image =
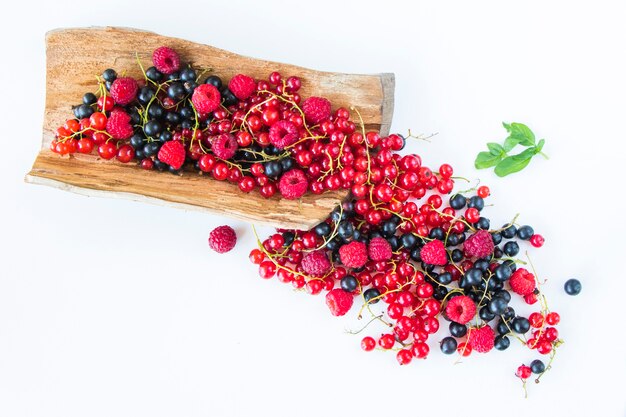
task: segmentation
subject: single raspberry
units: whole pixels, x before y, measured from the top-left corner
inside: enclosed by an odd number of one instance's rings
[[[202,84],[194,89],[192,100],[193,105],[198,112],[202,114],[206,114],[211,112],[218,108],[221,102],[221,95],[218,89],[214,86],[210,84]]]
[[[313,277],[321,277],[325,275],[330,269],[331,265],[326,254],[323,250],[318,250],[313,252],[312,252],[303,257],[301,264],[303,271],[307,274]]]
[[[177,52],[170,48],[165,46],[161,46],[154,51],[152,56],[152,60],[154,65],[161,73],[166,74],[171,74],[179,70],[180,64],[180,58]]]
[[[324,98],[320,97],[310,97],[304,101],[302,105],[302,109],[305,115],[307,121],[313,124],[318,124],[323,121],[327,119],[331,116],[331,105],[330,101]]]
[[[133,128],[131,124],[131,117],[127,113],[122,110],[118,110],[116,111],[112,111],[107,120],[106,127],[106,131],[115,139],[126,139],[130,138],[133,134]]]
[[[308,181],[303,171],[297,169],[293,169],[288,171],[281,176],[278,186],[281,195],[286,199],[290,200],[297,199],[304,195],[308,188]]]
[[[447,264],[447,253],[444,246],[443,242],[436,239],[429,242],[422,247],[420,251],[420,256],[422,261],[427,264],[431,265],[435,265],[442,266]]]
[[[387,240],[381,237],[376,237],[371,239],[369,243],[368,252],[370,259],[377,262],[380,261],[386,261],[392,258],[392,250],[391,246]]]
[[[471,321],[474,317],[476,313],[476,306],[473,300],[468,296],[457,296],[450,299],[445,310],[446,315],[449,320],[462,324],[465,324]]]
[[[326,296],[326,303],[331,312],[332,315],[337,316],[342,316],[346,314],[351,308],[353,304],[353,295],[341,289],[337,288],[328,292]]]
[[[349,268],[360,268],[365,265],[368,259],[367,250],[365,243],[357,241],[353,241],[340,247],[339,252],[340,259],[343,265]]]
[[[137,94],[138,88],[137,82],[134,78],[128,77],[124,77],[120,78],[117,78],[112,84],[110,88],[110,93],[116,104],[124,106],[132,102],[135,98]]]
[[[493,349],[495,341],[495,334],[493,329],[489,325],[485,325],[478,328],[471,329],[468,333],[468,342],[472,349],[472,350],[480,353],[484,353],[488,352]]]
[[[269,131],[269,135],[270,141],[275,147],[279,149],[283,149],[288,146],[296,142],[298,138],[298,130],[296,126],[292,123],[286,120],[282,120],[277,122],[272,125]]]
[[[523,268],[518,268],[512,275],[509,281],[512,290],[516,293],[520,295],[525,296],[530,294],[534,292],[535,286],[535,278],[533,274]]]
[[[219,158],[225,160],[232,158],[235,154],[238,148],[238,144],[236,139],[233,135],[228,133],[224,133],[215,138],[212,144],[212,149],[214,154]]]
[[[483,258],[493,254],[494,250],[494,245],[493,240],[491,235],[488,231],[484,230],[479,230],[468,238],[463,244],[463,248],[466,256],[471,257]]]
[[[216,228],[211,231],[209,236],[208,241],[210,248],[219,253],[225,253],[233,249],[236,244],[237,238],[236,234],[233,228],[227,225],[223,225]],[[168,144],[173,142],[167,142]]]
[[[171,166],[176,170],[180,169],[183,164],[185,160],[186,152],[184,146],[180,141],[176,140],[172,140],[164,143],[161,147],[158,153],[158,157],[159,161],[163,162]]]
[[[253,78],[243,74],[238,74],[230,79],[228,86],[229,90],[240,100],[244,100],[251,96],[256,89],[257,85]]]

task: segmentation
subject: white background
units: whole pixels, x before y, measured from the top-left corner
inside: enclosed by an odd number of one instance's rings
[[[133,3],[110,0],[102,2],[16,2],[3,12],[0,116],[2,123],[0,250],[0,416],[239,416],[400,415],[625,416],[624,256],[623,179],[626,81],[624,11],[617,2],[464,2],[419,1],[410,8],[395,2],[235,2],[151,1]],[[339,72],[395,72],[397,84],[393,130],[439,134],[429,143],[413,143],[408,149],[419,152],[428,166],[451,162],[458,173],[490,185],[493,195],[485,212],[496,225],[517,214],[547,238],[545,247],[532,253],[553,309],[562,314],[561,334],[565,341],[549,374],[523,398],[521,384],[512,374],[520,362],[528,363],[538,355],[516,345],[507,351],[473,356],[457,365],[434,346],[430,359],[399,368],[392,353],[362,353],[358,338],[343,331],[359,326],[353,315],[339,320],[329,314],[322,298],[295,292],[288,286],[260,279],[246,256],[254,244],[249,225],[213,216],[129,202],[84,197],[22,183],[39,147],[44,98],[44,33],[55,27],[126,25],[209,44],[251,56]],[[473,157],[489,141],[505,139],[500,121],[523,121],[545,139],[549,162],[538,158],[522,173],[502,179],[472,168]],[[240,233],[236,250],[221,256],[210,252],[205,241],[211,228],[227,222]],[[567,297],[561,287],[569,277],[582,279],[584,290],[579,297]]]

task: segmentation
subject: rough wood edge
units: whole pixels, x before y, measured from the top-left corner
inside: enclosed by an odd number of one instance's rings
[[[383,101],[381,110],[382,114],[380,132],[381,137],[389,135],[393,116],[394,108],[395,77],[395,73],[380,73],[379,75],[381,82],[383,94]]]

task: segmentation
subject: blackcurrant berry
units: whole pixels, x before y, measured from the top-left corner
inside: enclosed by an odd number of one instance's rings
[[[97,102],[97,98],[95,94],[88,92],[89,93],[85,93],[83,97],[83,103],[89,105],[95,104]]]
[[[570,295],[574,296],[579,294],[580,293],[582,289],[582,285],[580,281],[576,279],[569,279],[569,280],[565,282],[564,287],[565,292],[569,295]]]
[[[441,348],[442,353],[447,354],[452,354],[456,352],[457,346],[457,340],[452,337],[446,337],[441,340],[440,348]]]
[[[460,338],[465,336],[467,332],[467,328],[466,325],[460,324],[455,322],[451,322],[449,326],[449,328],[451,335],[455,337]]]
[[[545,369],[545,365],[541,360],[537,359],[532,361],[530,365],[531,369],[534,374],[540,374],[544,372],[546,368]]]
[[[358,282],[356,278],[354,276],[350,275],[346,275],[341,279],[340,284],[341,288],[345,291],[348,292],[352,292],[356,290],[358,286]]]
[[[380,292],[378,289],[374,288],[370,288],[363,293],[364,298],[366,303],[376,304],[380,299],[376,297],[380,297]]]
[[[523,334],[529,331],[530,328],[530,324],[528,319],[524,317],[518,316],[514,318],[512,322],[511,327],[513,331],[519,334]]]
[[[519,245],[516,243],[518,242],[510,241],[504,245],[503,250],[504,254],[511,257],[516,256],[519,252]]]
[[[501,351],[506,350],[510,345],[510,341],[508,337],[503,335],[502,335],[495,337],[494,344],[494,348]]]
[[[102,78],[107,82],[112,82],[116,80],[117,76],[117,75],[116,71],[110,68],[108,69],[106,69],[102,74]]]
[[[517,237],[522,240],[529,240],[532,235],[534,234],[534,230],[531,226],[525,225],[526,226],[521,226],[517,231]]]

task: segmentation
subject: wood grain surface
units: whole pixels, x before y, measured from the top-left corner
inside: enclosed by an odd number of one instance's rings
[[[103,161],[95,155],[58,156],[49,150],[49,144],[54,137],[54,130],[72,116],[71,106],[80,103],[83,93],[97,90],[96,76],[109,67],[130,76],[141,77],[137,56],[146,68],[151,65],[151,52],[163,44],[178,50],[184,62],[191,62],[197,67],[206,68],[226,80],[238,72],[265,79],[271,71],[280,71],[284,76],[297,75],[302,79],[301,96],[306,97],[314,95],[330,98],[334,108],[355,106],[362,115],[366,129],[378,130],[384,135],[388,134],[393,111],[394,74],[362,75],[321,72],[295,66],[245,57],[210,46],[138,30],[107,27],[52,30],[46,35],[47,57],[46,105],[44,118],[42,148],[26,178],[27,182],[55,187],[89,196],[100,196],[129,199],[217,213],[255,223],[287,228],[308,229],[325,219],[334,206],[347,196],[347,191],[328,192],[318,196],[308,193],[299,200],[286,200],[277,195],[269,199],[262,198],[257,190],[249,194],[242,193],[235,184],[215,180],[207,176],[187,172],[181,176],[142,170],[134,164],[123,164],[112,161]]]

